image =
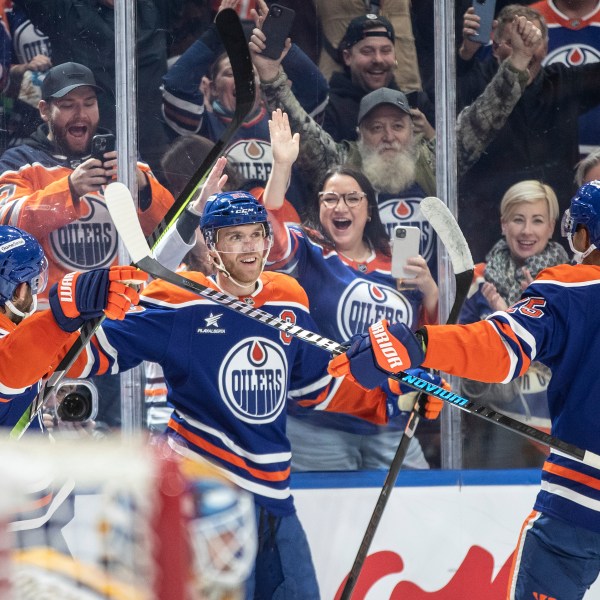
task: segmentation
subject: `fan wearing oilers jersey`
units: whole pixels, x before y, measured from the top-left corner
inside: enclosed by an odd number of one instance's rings
[[[364,174],[347,166],[337,167],[326,173],[318,194],[307,202],[306,226],[287,224],[279,215],[291,167],[298,154],[299,136],[292,136],[286,114],[278,110],[273,113],[270,123],[274,160],[272,173],[263,196],[264,203],[269,210],[274,233],[274,244],[269,256],[269,268],[289,273],[297,279],[309,298],[311,314],[323,336],[342,342],[355,334],[365,332],[371,324],[383,318],[407,324],[411,329],[437,320],[438,289],[423,256],[410,257],[407,269],[416,275],[409,289],[391,276],[390,240],[380,218],[374,189]],[[384,427],[350,416],[318,411],[309,411],[291,405],[287,431],[292,445],[292,467],[298,470],[348,470],[388,468],[398,446],[408,415],[405,411]],[[417,438],[413,438],[403,464],[407,468],[427,468],[428,464]],[[404,399],[411,409],[411,396]]]
[[[105,322],[87,352],[80,356],[70,375],[86,376],[109,371],[115,373],[135,366],[146,360],[162,365],[168,392],[168,400],[175,409],[166,429],[171,445],[184,455],[196,453],[212,462],[237,485],[253,493],[257,507],[258,547],[255,573],[248,582],[248,598],[292,597],[316,599],[320,598],[307,540],[295,512],[290,486],[290,444],[286,436],[286,409],[289,403],[325,410],[345,411],[384,425],[393,406],[388,407],[387,394],[381,389],[369,392],[344,379],[333,379],[326,373],[330,355],[324,350],[196,294],[157,279],[144,290],[141,303],[117,326]],[[233,191],[213,194],[207,201],[199,224],[217,273],[211,277],[192,271],[185,272],[188,278],[222,292],[313,332],[317,328],[309,313],[307,296],[295,279],[281,273],[262,272],[273,240],[266,210],[249,192]]]
[[[600,452],[598,399],[600,395],[600,378],[597,365],[600,348],[600,196],[600,181],[592,181],[582,186],[573,198],[563,220],[563,231],[580,264],[557,266],[542,270],[517,301],[505,311],[494,312],[485,320],[466,325],[442,325],[426,326],[415,334],[403,325],[389,325],[384,321],[377,324],[345,354],[334,358],[329,371],[337,376],[350,374],[369,388],[385,377],[373,365],[395,371],[418,365],[438,369],[451,374],[487,382],[507,382],[523,374],[535,359],[553,370],[547,392],[552,435],[593,453]],[[521,600],[536,598],[583,598],[586,591],[597,578],[600,570],[600,470],[553,449],[542,469],[541,487],[534,506],[521,531],[510,576],[507,598]],[[379,348],[384,339],[391,343],[403,363],[403,367],[391,367]]]

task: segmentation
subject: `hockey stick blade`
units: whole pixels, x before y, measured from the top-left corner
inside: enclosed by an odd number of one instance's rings
[[[231,64],[235,84],[236,102],[235,111],[230,123],[187,183],[185,187],[148,239],[149,244],[153,248],[177,219],[193,198],[206,179],[212,167],[235,133],[251,111],[254,104],[256,91],[253,67],[249,50],[240,20],[235,10],[230,8],[221,10],[217,15],[215,23]]]
[[[198,168],[184,189],[148,238],[150,245],[154,248],[160,239],[173,224],[207,178],[215,162],[253,107],[256,92],[253,67],[246,39],[238,16],[234,9],[223,9],[217,15],[215,22],[220,37],[231,64],[235,84],[236,108],[232,120]],[[26,410],[12,430],[10,436],[19,439],[36,417],[53,390],[60,382],[79,354],[91,339],[96,329],[100,326],[102,319],[97,319],[85,323],[80,336],[57,367],[55,373],[60,375],[51,377],[47,380],[43,389],[32,403]]]
[[[143,256],[137,264],[139,268],[156,278],[162,279],[174,285],[211,300],[230,309],[320,348],[335,355],[343,354],[348,348],[334,341],[246,304],[236,298],[187,278],[164,267],[153,258],[143,235],[131,195],[128,190],[129,211],[125,207],[123,187],[112,188],[118,184],[112,183],[106,189],[105,198],[108,210],[113,220],[117,219],[114,225],[121,236],[126,249],[135,251],[137,256]],[[390,377],[417,391],[435,396],[465,411],[502,426],[532,440],[537,441],[596,468],[600,468],[600,455],[584,450],[486,407],[420,378],[403,372],[397,374],[389,373]],[[146,245],[144,249],[140,248],[143,238]],[[115,206],[116,202],[121,204],[120,209]]]
[[[423,199],[419,205],[422,213],[430,223],[438,237],[448,252],[455,276],[455,299],[446,323],[455,323],[470,287],[473,275],[474,266],[469,246],[452,213],[440,199],[432,196]],[[411,442],[421,418],[419,411],[423,393],[418,396],[411,411],[400,442],[388,469],[384,482],[350,571],[343,585],[340,600],[349,600],[355,588],[380,522],[397,479]]]

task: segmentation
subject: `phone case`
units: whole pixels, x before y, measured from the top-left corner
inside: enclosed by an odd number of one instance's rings
[[[104,159],[104,154],[107,152],[113,151],[115,147],[115,138],[113,134],[98,134],[93,137],[91,143],[91,153],[92,157],[102,160]]]
[[[393,277],[397,279],[411,279],[415,277],[414,273],[404,272],[404,266],[409,258],[419,255],[421,231],[418,227],[410,226],[397,226],[394,231],[392,243],[392,261],[391,272]]]
[[[266,47],[261,54],[273,59],[278,59],[285,46],[285,40],[289,37],[295,14],[294,10],[273,3],[270,8],[266,18],[263,24],[262,29],[266,37]]]
[[[480,28],[477,36],[468,36],[473,41],[484,44],[488,44],[491,38],[492,26],[494,18],[496,0],[472,0],[472,7],[474,8],[475,14],[480,17]]]

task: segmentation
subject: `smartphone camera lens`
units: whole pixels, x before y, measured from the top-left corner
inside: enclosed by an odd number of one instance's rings
[[[403,229],[397,229],[396,232],[396,237],[401,239],[406,237],[406,230],[402,228]]]
[[[278,6],[272,6],[271,9],[271,13],[273,17],[280,17],[282,12],[280,7]]]

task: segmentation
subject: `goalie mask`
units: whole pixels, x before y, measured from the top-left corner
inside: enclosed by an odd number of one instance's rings
[[[194,515],[188,527],[193,551],[197,585],[201,598],[208,600],[237,597],[236,592],[243,593],[245,582],[253,569],[257,547],[257,537],[253,497],[249,493],[234,486],[212,466],[194,461],[187,461],[184,470],[191,481],[190,489],[194,504]]]
[[[221,257],[221,253],[242,253],[259,252],[262,257],[262,268],[264,268],[273,240],[267,210],[262,206],[251,193],[242,191],[214,193],[207,201],[200,222],[200,228],[217,269],[226,277],[241,287],[253,287],[256,282],[246,285],[236,281],[226,269]],[[246,240],[242,239],[234,243],[230,250],[217,249],[217,244],[219,240],[219,233],[221,229],[252,224],[261,224],[263,229],[262,236]]]
[[[585,184],[581,186],[571,201],[570,208],[565,211],[561,224],[561,234],[568,239],[569,245],[576,258],[577,262],[580,262],[594,250],[600,246],[600,181],[596,180]],[[584,225],[588,229],[591,241],[591,244],[583,253],[575,249],[573,243],[573,237],[577,230],[577,225]]]
[[[37,294],[45,289],[48,277],[48,265],[42,248],[34,237],[22,230],[11,226],[0,226],[0,305],[4,305],[8,310],[19,317],[24,318],[35,312],[37,305]],[[26,283],[30,286],[33,299],[32,307],[26,314],[15,307],[12,301],[17,287],[22,283]]]

